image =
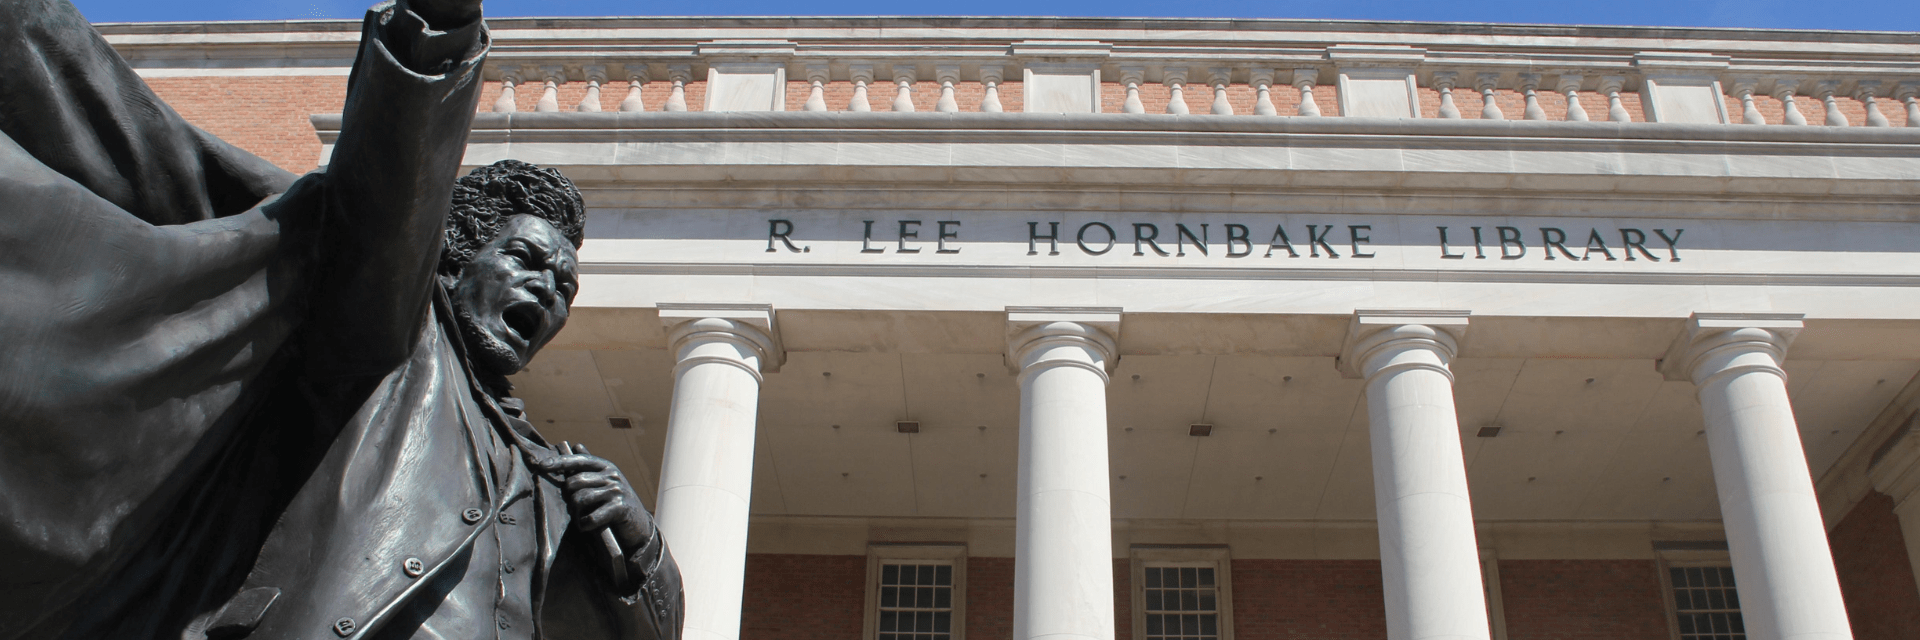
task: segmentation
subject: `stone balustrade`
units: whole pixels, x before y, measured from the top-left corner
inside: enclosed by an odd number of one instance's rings
[[[1099,41],[1018,41],[994,47],[873,46],[859,50],[787,40],[712,40],[652,56],[502,51],[486,75],[497,87],[488,103],[493,112],[797,111],[916,112],[1160,113],[1178,115],[1486,119],[1893,127],[1920,127],[1920,65],[1829,64],[1825,71],[1804,61],[1754,60],[1712,53],[1647,51],[1520,56],[1468,50],[1434,50],[1402,45],[1333,45],[1316,49],[1239,47],[1229,51],[1117,45]]]

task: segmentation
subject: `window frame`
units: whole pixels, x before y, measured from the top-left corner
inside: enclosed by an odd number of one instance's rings
[[[1223,545],[1135,545],[1130,548],[1130,568],[1131,640],[1146,640],[1145,570],[1148,566],[1161,567],[1212,567],[1215,571],[1216,590],[1216,610],[1220,640],[1233,640],[1232,579],[1230,549]]]
[[[866,640],[877,640],[878,636],[880,581],[883,565],[890,563],[950,564],[953,568],[952,622],[949,634],[951,640],[965,640],[966,602],[966,573],[967,545],[960,543],[869,543],[868,548],[862,637]]]
[[[1729,552],[1723,549],[1705,549],[1700,547],[1718,545],[1724,546],[1725,542],[1708,541],[1701,543],[1666,543],[1676,548],[1655,550],[1656,568],[1661,589],[1669,635],[1672,640],[1682,640],[1678,622],[1678,610],[1670,570],[1676,568],[1733,568]],[[1740,587],[1736,584],[1734,588],[1737,594]],[[1740,609],[1744,617],[1744,608]]]
[[[1491,640],[1507,640],[1507,622],[1505,613],[1498,554],[1494,549],[1484,548],[1479,550],[1483,590],[1487,603]]]

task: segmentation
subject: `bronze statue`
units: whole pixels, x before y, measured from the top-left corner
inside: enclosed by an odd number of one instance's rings
[[[477,100],[488,37],[477,0],[401,0],[372,8],[350,79],[341,135],[328,167],[298,178],[190,126],[158,99],[66,0],[0,0],[0,638],[678,638],[682,608],[678,571],[631,487],[612,464],[581,449],[544,440],[526,420],[506,381],[563,327],[574,295],[583,210],[578,191],[555,172],[507,160],[454,181]]]

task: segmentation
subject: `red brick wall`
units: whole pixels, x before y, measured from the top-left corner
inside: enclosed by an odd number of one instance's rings
[[[1670,636],[1656,563],[1644,560],[1505,560],[1501,562],[1501,587],[1509,640],[1665,640]],[[1237,560],[1233,562],[1234,626],[1238,640],[1378,640],[1386,635],[1379,562],[1369,560]],[[866,573],[864,556],[750,554],[747,561],[742,640],[856,640],[862,631]],[[1916,590],[1889,498],[1875,493],[1835,529],[1832,541],[1856,636],[1861,640],[1912,640],[1920,637],[1920,590]],[[967,633],[974,640],[1010,640],[1013,603],[1013,562],[1011,558],[968,558]],[[1116,639],[1131,638],[1130,567],[1126,560],[1114,561]]]
[[[1920,590],[1916,585],[1892,499],[1884,494],[1873,491],[1830,532],[1830,541],[1854,636],[1858,640],[1920,640]]]
[[[867,558],[863,556],[749,554],[746,563],[741,640],[855,640],[861,635]]]
[[[317,167],[321,145],[309,120],[310,114],[339,113],[344,100],[346,81],[345,76],[298,76],[294,77],[221,77],[157,78],[147,80],[148,85],[183,118],[228,142],[254,153],[289,171],[304,172]]]
[[[1237,640],[1380,640],[1387,636],[1379,561],[1367,560],[1234,560],[1232,564],[1234,629]]]
[[[1500,562],[1501,589],[1509,640],[1669,640],[1670,634],[1657,564],[1650,560],[1504,560]]]
[[[967,588],[966,636],[972,640],[1010,640],[1013,607],[1014,567],[1013,558],[968,557],[967,562]]]

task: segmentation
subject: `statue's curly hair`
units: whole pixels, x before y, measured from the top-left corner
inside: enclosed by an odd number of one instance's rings
[[[547,220],[578,250],[584,239],[584,204],[580,193],[573,183],[555,170],[543,168],[521,161],[508,159],[476,169],[457,180],[452,195],[439,267],[442,274],[455,275],[474,259],[481,247],[494,239],[512,216],[520,214],[533,215]]]

